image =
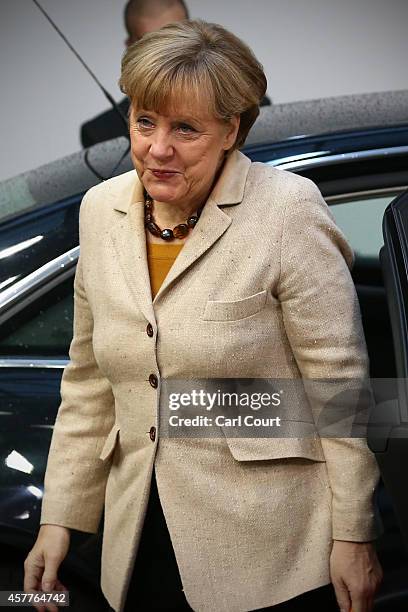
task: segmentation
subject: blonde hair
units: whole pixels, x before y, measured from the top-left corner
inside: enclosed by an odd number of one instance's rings
[[[149,33],[130,46],[123,54],[121,76],[119,82],[120,88],[138,108],[160,112],[174,108],[178,100],[187,101],[193,106],[205,102],[210,115],[228,123],[234,115],[240,115],[240,126],[233,149],[241,147],[244,143],[248,133],[259,113],[259,104],[265,93],[267,81],[262,67],[249,47],[236,36],[219,25],[198,20],[171,23],[157,31]]]

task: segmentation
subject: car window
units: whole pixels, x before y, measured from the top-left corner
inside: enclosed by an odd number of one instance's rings
[[[345,235],[354,251],[356,256],[374,258],[378,258],[380,249],[383,245],[382,226],[382,220],[385,209],[397,194],[386,194],[388,195],[360,197],[355,199],[348,198],[347,201],[339,203],[331,203],[328,197],[328,202],[337,224]]]
[[[0,357],[24,356],[24,358],[36,357],[41,358],[68,358],[68,352],[73,333],[73,276],[72,276],[47,292],[33,303],[29,304],[18,313],[2,324],[0,334]]]

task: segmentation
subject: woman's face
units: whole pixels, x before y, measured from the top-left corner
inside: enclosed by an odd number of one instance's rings
[[[216,173],[222,162],[225,152],[232,147],[235,141],[239,125],[239,117],[234,117],[229,125],[208,115],[205,108],[192,108],[186,103],[182,103],[165,114],[135,108],[132,104],[130,112],[130,132],[132,160],[138,175],[149,195],[155,200],[185,207],[198,206],[206,200],[213,183]]]

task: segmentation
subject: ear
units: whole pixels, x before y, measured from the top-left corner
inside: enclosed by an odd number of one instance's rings
[[[224,146],[224,150],[228,150],[232,148],[236,141],[237,136],[240,124],[240,115],[234,115],[231,119],[228,125],[228,130],[225,136]]]

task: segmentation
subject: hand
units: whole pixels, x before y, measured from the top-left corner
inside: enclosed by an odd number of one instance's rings
[[[70,529],[61,526],[48,524],[41,526],[34,546],[29,553],[24,563],[24,592],[29,593],[37,592],[66,591],[66,587],[59,581],[57,574],[58,569],[61,563],[64,559],[69,549],[70,539]],[[48,604],[40,603],[32,606],[39,612],[58,612],[59,608],[54,604]]]
[[[374,548],[370,542],[364,543],[334,540],[330,560],[330,568],[331,578],[341,612],[355,612],[372,612],[375,594],[382,581],[383,573]]]

